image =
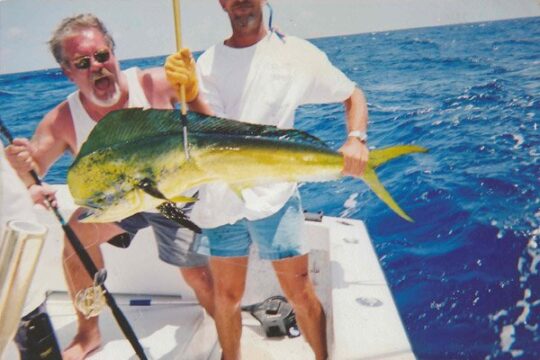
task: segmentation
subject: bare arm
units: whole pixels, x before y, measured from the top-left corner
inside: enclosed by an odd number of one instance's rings
[[[179,95],[176,89],[171,85],[167,79],[163,68],[152,68],[142,72],[141,80],[146,96],[149,101],[152,108],[165,109],[170,109],[175,107],[175,105],[180,103]],[[189,109],[206,115],[213,115],[213,111],[200,96],[196,96],[191,102],[187,103]]]
[[[214,113],[209,105],[198,95],[192,102],[188,103],[188,106],[190,110],[206,115],[214,115]]]
[[[362,142],[357,138],[349,136],[339,150],[344,155],[344,165],[343,174],[358,177],[362,175],[369,157],[369,151],[366,143]],[[348,132],[359,130],[363,132],[367,132],[368,118],[368,114],[367,103],[362,91],[356,87],[352,94],[344,103],[346,114],[346,120]]]
[[[70,115],[65,111],[69,111],[63,102],[46,115],[37,128],[31,141],[23,138],[18,138],[14,140],[13,144],[6,148],[6,156],[8,160],[25,184],[29,186],[35,182],[29,173],[30,170],[35,170],[40,176],[44,175],[52,164],[68,149],[73,150],[68,144],[73,131]]]

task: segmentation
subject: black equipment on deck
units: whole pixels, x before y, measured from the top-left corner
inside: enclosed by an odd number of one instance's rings
[[[21,359],[24,360],[57,360],[62,358],[60,349],[51,323],[44,304],[43,304],[22,318],[14,340],[19,350]]]
[[[277,337],[281,336],[296,337],[300,335],[300,332],[297,325],[295,315],[292,307],[283,296],[277,295],[278,296],[273,296],[259,303],[242,307],[242,311],[250,312],[261,324],[267,337]]]

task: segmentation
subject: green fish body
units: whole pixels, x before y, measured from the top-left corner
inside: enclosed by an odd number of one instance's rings
[[[238,194],[244,188],[276,182],[307,182],[335,180],[342,176],[343,160],[341,154],[331,149],[319,139],[299,130],[291,129],[284,130],[271,126],[252,124],[203,115],[193,112],[187,114],[189,160],[185,155],[180,116],[178,110],[126,109],[110,113],[98,123],[83,146],[68,172],[67,182],[75,203],[88,209],[86,222],[109,222],[118,221],[139,212],[157,208],[164,203],[189,202],[196,200],[183,195],[187,190],[217,181],[226,181]],[[402,145],[372,151],[362,180],[395,212],[408,221],[413,221],[396,203],[377,178],[375,168],[389,160],[409,153],[426,152],[425,148],[413,145]]]

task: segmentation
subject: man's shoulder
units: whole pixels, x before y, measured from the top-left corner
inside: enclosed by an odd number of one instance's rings
[[[52,125],[54,124],[58,125],[62,125],[72,120],[71,113],[68,101],[64,100],[56,106],[51,110],[44,116],[43,121]]]
[[[197,59],[197,62],[198,64],[202,62],[209,61],[209,59],[213,58],[214,55],[216,51],[216,48],[221,45],[219,44],[214,44],[202,52]]]
[[[165,75],[165,73],[163,67],[153,67],[149,68],[142,69],[138,68],[131,68],[127,70],[129,70],[138,72],[139,77],[145,76],[156,77],[161,77]],[[131,70],[131,69],[135,69],[136,70]]]
[[[283,45],[273,45],[276,46],[284,46],[281,52],[273,51],[280,56],[287,56],[295,61],[299,61],[302,65],[309,64],[318,64],[326,62],[327,57],[325,53],[310,41],[294,36],[285,36],[283,40],[274,40],[274,44],[279,43]]]
[[[66,100],[59,104],[47,113],[42,120],[39,125],[40,128],[52,134],[58,139],[63,139],[69,144],[69,139],[72,135],[73,131],[73,124],[72,117],[68,101]]]
[[[162,67],[152,67],[154,68],[140,69],[138,71],[138,80],[144,92],[144,94],[151,107],[160,108],[168,108],[172,106],[171,102],[175,95],[175,91],[170,85],[167,79],[165,71]]]
[[[167,81],[165,72],[162,67],[151,67],[153,68],[138,69],[138,78],[140,83],[144,85],[147,84],[152,83],[154,86],[159,85],[167,86]]]
[[[310,41],[299,37],[295,36],[286,35],[283,39],[284,40],[280,40],[282,43],[289,47],[300,48],[304,50],[321,52],[319,51],[322,51],[315,45]]]
[[[201,56],[214,52],[215,52],[216,48],[223,46],[224,46],[223,41],[216,43],[207,48],[206,50],[202,51]]]

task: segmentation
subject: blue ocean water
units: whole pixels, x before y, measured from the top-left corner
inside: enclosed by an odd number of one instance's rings
[[[302,184],[301,189],[305,208],[311,211],[323,210],[327,215],[357,218],[365,221],[388,279],[415,352],[419,359],[540,359],[540,82],[540,18],[525,19],[314,39],[314,43],[326,52],[331,60],[363,89],[369,102],[370,118],[370,146],[375,148],[397,144],[414,143],[429,148],[429,152],[395,160],[379,169],[381,180],[400,205],[416,220],[408,224],[394,214],[357,180],[350,179],[320,184]],[[0,76],[0,115],[16,136],[30,136],[43,115],[74,89],[58,69]],[[337,149],[342,143],[345,133],[342,106],[334,104],[302,107],[297,115],[297,127],[318,136]],[[71,158],[66,155],[51,170],[45,180],[51,183],[63,183]],[[122,62],[122,66],[162,66],[164,56]]]

